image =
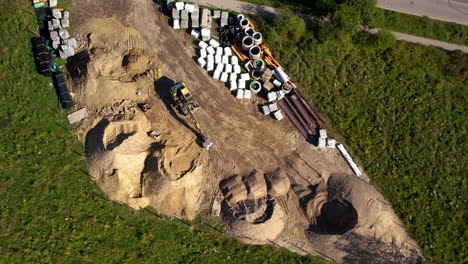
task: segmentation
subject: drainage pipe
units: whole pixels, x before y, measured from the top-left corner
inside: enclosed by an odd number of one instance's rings
[[[250,58],[255,60],[260,58],[261,52],[261,50],[259,46],[252,46],[251,48],[250,46],[249,52],[249,56]],[[254,40],[251,37],[252,41]]]
[[[256,81],[253,81],[250,85],[250,90],[254,93],[256,94],[261,91],[262,86],[261,86],[260,82]]]
[[[254,32],[252,36],[254,40],[254,44],[257,45],[259,45],[262,41],[262,34],[259,32]]]
[[[252,37],[248,36],[247,36],[242,39],[242,45],[241,45],[243,50],[245,51],[249,51],[249,50],[253,45],[254,42]]]
[[[248,26],[249,28],[249,20],[246,18],[244,18],[240,20],[239,23],[240,27],[243,29],[247,28]]]

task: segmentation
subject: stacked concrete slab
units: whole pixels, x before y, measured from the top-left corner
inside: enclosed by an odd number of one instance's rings
[[[197,28],[200,26],[199,20],[200,20],[198,4],[197,6],[195,3],[193,12],[191,14],[191,19],[192,27]]]
[[[227,25],[228,25],[228,23],[229,13],[225,11],[221,12],[221,15],[220,26],[223,27]]]
[[[202,9],[201,18],[201,27],[204,28],[211,28],[211,25],[212,17],[209,9]]]

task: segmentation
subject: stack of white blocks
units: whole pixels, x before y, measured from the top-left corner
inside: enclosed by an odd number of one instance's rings
[[[282,110],[279,110],[277,103],[273,103],[269,104],[266,104],[262,106],[262,111],[264,115],[273,114],[274,118],[278,120],[282,120],[284,117],[281,111]]]
[[[241,74],[241,67],[239,64],[239,60],[237,56],[233,55],[232,51],[230,47],[220,47],[219,43],[216,40],[212,39],[207,42],[205,41],[200,41],[198,45],[199,47],[199,57],[197,60],[198,64],[212,74],[213,78],[221,81],[227,83],[231,91],[233,91],[238,99],[250,99],[252,95],[251,91],[246,88],[251,76],[247,73]],[[192,32],[192,36],[196,36],[198,32]],[[202,29],[202,36],[204,29]]]
[[[199,26],[198,19],[199,10],[197,5],[181,2],[176,2],[172,11],[173,24],[173,28],[176,29],[184,28],[188,28],[189,22],[189,14],[192,15],[192,20],[196,20],[194,21],[196,22],[192,21],[192,26],[196,28],[200,27]],[[194,38],[198,38],[198,35],[197,37]]]

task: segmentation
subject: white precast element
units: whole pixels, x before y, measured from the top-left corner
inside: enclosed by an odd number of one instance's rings
[[[221,71],[219,71],[215,70],[213,74],[213,78],[219,80],[220,79]]]
[[[215,62],[216,64],[220,64],[222,61],[222,56],[220,55],[215,55]]]
[[[227,82],[228,80],[228,75],[229,77],[228,73],[224,72],[221,74],[220,80],[223,82]]]
[[[207,71],[213,71],[214,67],[214,62],[212,61],[207,61],[207,69],[206,67]]]
[[[218,64],[217,63],[216,70],[216,71],[223,72],[224,64],[220,64],[222,63]]]
[[[209,44],[210,45],[212,45],[210,46],[217,48],[215,47],[219,47],[220,43],[213,39],[210,39]]]
[[[250,36],[246,36],[242,39],[241,46],[244,51],[249,51],[249,50],[254,44],[253,38]]]
[[[282,99],[286,94],[284,90],[280,89],[282,90],[280,90],[276,92],[277,94],[277,96],[278,100]]]
[[[277,93],[275,92],[270,92],[267,94],[267,98],[268,102],[271,102],[277,100],[278,96],[277,98]]]
[[[199,52],[201,58],[203,58],[207,57],[207,53],[206,49],[200,49]]]
[[[324,138],[320,138],[319,136],[318,140],[317,147],[321,148],[325,148],[326,146],[326,139]]]
[[[198,39],[200,35],[200,31],[193,29],[192,28],[191,35],[191,36],[197,39]]]
[[[86,108],[82,108],[78,110],[74,112],[73,112],[68,115],[67,116],[68,119],[70,124],[72,124],[80,121],[88,116],[88,113]]]
[[[62,17],[66,19],[70,18],[69,17],[69,11],[63,11],[62,13]]]
[[[55,8],[53,9],[52,10],[52,16],[57,19],[58,19],[62,18],[62,14],[60,10]]]
[[[232,66],[234,66],[234,73],[239,74],[241,73],[241,69],[240,65],[236,65],[238,64]]]
[[[239,99],[239,100],[244,98],[244,89],[239,89],[241,88],[237,89],[236,98]]]
[[[244,29],[244,35],[248,36],[252,36],[255,32],[253,28],[249,27],[248,27]]]
[[[274,86],[279,87],[281,86],[281,82],[275,79],[274,79],[272,83],[273,83]]]
[[[215,49],[213,47],[209,46],[206,48],[208,54],[215,54]]]
[[[232,56],[232,51],[230,47],[224,47],[224,54],[228,56]]]
[[[254,59],[255,60],[260,58],[261,52],[261,48],[259,46],[255,45],[255,46],[250,47],[249,52],[249,57],[250,59]]]
[[[176,2],[175,4],[175,8],[180,11],[181,10],[185,9],[184,8],[184,2]]]
[[[353,160],[345,148],[342,144],[337,144],[336,146],[343,156],[348,163],[351,167],[354,172],[357,176],[361,176],[362,174],[361,172],[354,161]]]
[[[275,70],[274,68],[274,74],[277,80],[283,84],[289,81],[290,77],[279,67],[278,66]]]
[[[245,89],[246,85],[246,81],[241,79],[239,79],[238,82],[238,88],[241,89]]]
[[[173,28],[176,29],[180,29],[180,21],[178,19],[174,19],[173,22]]]
[[[279,110],[277,103],[271,103],[273,104],[269,104],[268,107],[270,111],[270,112],[274,112],[278,110]]]
[[[262,113],[265,115],[267,115],[271,113],[270,109],[269,111],[269,106],[267,105],[263,105],[262,108]]]
[[[249,73],[242,73],[240,76],[241,79],[244,80],[250,80],[250,76]]]
[[[225,64],[229,64],[229,56],[225,55],[223,55],[222,58],[222,63]]]
[[[192,13],[194,11],[195,7],[193,4],[185,4],[185,9],[187,12]]]
[[[249,28],[249,20],[246,18],[244,18],[239,21],[239,26],[243,29],[247,28],[248,26]]]
[[[56,40],[54,41],[52,41],[52,45],[53,49],[58,49],[59,45],[60,45],[60,41]]]
[[[61,19],[60,22],[61,22],[61,26],[64,28],[70,27],[69,26],[69,20],[67,19]]]
[[[54,41],[59,41],[60,39],[59,35],[57,31],[51,31],[50,34],[50,38]]]
[[[206,49],[208,46],[208,44],[206,42],[202,41],[201,40],[198,44],[198,47],[202,49]],[[202,31],[203,33],[203,28]]]
[[[200,67],[204,68],[206,64],[206,60],[205,62],[204,58],[198,58],[198,60],[197,61],[200,66]]]
[[[203,41],[208,41],[210,39],[210,35],[211,33],[210,29],[206,28],[202,28],[204,29],[201,29],[201,34]]]
[[[229,78],[230,81],[237,81],[237,74],[235,73],[230,73]]]
[[[251,99],[252,92],[249,90],[244,90],[244,99]]]
[[[256,45],[260,45],[262,41],[262,34],[259,32],[255,32],[252,36],[254,40],[254,44]]]
[[[283,119],[284,117],[281,111],[282,110],[279,110],[275,112],[274,111],[273,116],[274,116],[277,121],[278,119],[278,121]]]
[[[331,148],[335,148],[336,146],[336,141],[335,139],[327,138],[326,141],[327,141],[326,144],[327,142],[327,147]]]
[[[172,18],[175,19],[180,19],[180,11],[174,8],[173,10],[172,8]]]
[[[250,90],[255,93],[257,94],[257,93],[261,91],[262,85],[261,86],[260,82],[256,81],[252,82],[250,84]]]
[[[221,14],[221,11],[219,10],[213,10],[212,15],[213,18],[220,18]]]
[[[223,27],[227,25],[228,23],[229,13],[225,11],[221,12],[220,26]]]
[[[235,90],[236,88],[237,90],[237,82],[235,81],[230,81],[230,86],[229,86],[231,91]]]
[[[49,0],[49,5],[50,7],[54,7],[57,6],[57,0]]]
[[[65,40],[69,38],[70,37],[69,32],[65,29],[60,29],[62,30],[58,30],[60,31],[58,32],[61,39]]]
[[[232,73],[232,65],[230,64],[226,64],[225,66],[225,70],[223,70],[227,73]]]
[[[326,139],[327,137],[327,131],[324,129],[319,129],[319,134],[320,138],[322,138]]]
[[[236,65],[238,64],[238,57],[236,56],[232,56],[231,59],[231,64]]]
[[[207,54],[207,62],[211,62],[209,61],[214,62],[215,62],[215,58],[213,54]]]
[[[218,55],[222,56],[223,54],[223,48],[221,47],[216,47],[216,55]]]
[[[188,28],[188,19],[181,19],[180,27],[186,29],[184,28]]]

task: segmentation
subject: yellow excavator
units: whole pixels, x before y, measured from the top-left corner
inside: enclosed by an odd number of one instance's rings
[[[170,93],[175,103],[177,109],[185,115],[190,117],[195,125],[195,126],[202,138],[202,145],[207,151],[213,144],[204,134],[202,130],[193,113],[199,110],[200,106],[192,95],[187,87],[184,82],[179,82],[175,84],[170,88]]]

